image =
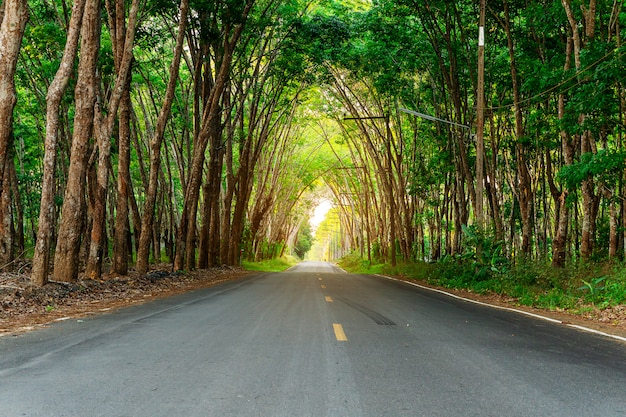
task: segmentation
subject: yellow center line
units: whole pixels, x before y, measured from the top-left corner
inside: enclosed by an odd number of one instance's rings
[[[323,281],[322,280],[321,276],[319,279],[318,277],[319,281]]]
[[[321,287],[322,289],[326,289],[326,286],[322,284]]]
[[[341,324],[334,323],[333,326],[334,331],[337,341],[346,341],[348,340],[346,335]]]
[[[327,302],[333,302],[333,300],[330,296],[326,296],[325,299]]]

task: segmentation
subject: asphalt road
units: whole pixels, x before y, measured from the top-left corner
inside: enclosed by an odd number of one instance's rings
[[[168,416],[447,416],[568,416],[626,416],[626,344],[526,316],[476,305],[379,277],[347,275],[324,263],[305,263],[284,274],[265,274],[83,320],[69,320],[21,336],[0,338],[0,416]]]

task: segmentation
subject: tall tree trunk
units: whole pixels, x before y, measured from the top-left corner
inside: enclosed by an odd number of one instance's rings
[[[597,206],[596,202],[597,198],[595,191],[595,181],[591,176],[583,180],[581,187],[581,191],[583,202],[583,214],[581,240],[581,248],[580,250],[582,259],[589,259],[593,252],[596,225],[597,211]],[[593,152],[593,140],[591,137],[591,132],[587,131],[582,134],[581,141],[581,154]]]
[[[224,151],[222,147],[222,138],[221,119],[217,118],[213,122],[215,125],[211,127],[211,132],[209,165],[204,203],[203,225],[201,234],[198,261],[198,268],[204,268],[217,265],[219,254],[219,239],[220,231],[219,227],[220,211],[220,203],[219,198],[221,190],[221,185]]]
[[[530,256],[532,249],[531,241],[532,233],[532,209],[533,197],[531,180],[526,158],[526,151],[523,142],[525,133],[524,130],[523,117],[520,102],[520,92],[515,55],[515,47],[510,25],[511,25],[508,1],[504,1],[504,7],[505,15],[503,23],[507,38],[507,42],[510,61],[510,69],[513,93],[515,124],[515,134],[516,138],[515,151],[517,163],[517,171],[519,186],[515,193],[519,203],[522,223],[522,245],[521,249],[524,256]]]
[[[100,2],[96,0],[87,0],[85,7],[81,32],[81,52],[78,69],[78,75],[75,93],[75,111],[74,130],[70,158],[70,164],[65,194],[63,204],[55,254],[54,271],[54,280],[67,282],[76,280],[78,275],[79,254],[85,209],[85,185],[89,152],[89,141],[92,134],[94,117],[94,108],[96,100],[96,72],[100,41],[101,24],[100,19]]]
[[[221,225],[220,254],[220,261],[223,263],[227,262],[230,245],[231,216],[232,212],[232,204],[235,191],[235,185],[236,179],[233,170],[233,143],[232,139],[234,130],[234,125],[229,116],[226,121],[226,126],[227,138],[225,146],[226,184],[226,188],[224,194],[222,209],[223,213]],[[230,108],[230,89],[225,90],[225,99],[224,106]]]
[[[198,269],[206,269],[208,265],[209,253],[208,245],[209,245],[210,224],[210,220],[212,208],[210,201],[209,193],[210,175],[206,183],[202,186],[203,202],[202,226],[200,232],[198,252]]]
[[[81,28],[86,0],[76,0],[73,5],[64,52],[59,68],[48,90],[46,102],[46,134],[43,167],[42,190],[37,237],[34,250],[31,281],[34,285],[41,286],[47,282],[49,271],[49,263],[51,239],[53,232],[55,213],[54,199],[56,194],[55,180],[56,158],[59,129],[59,118],[60,104],[73,71]]]
[[[219,262],[219,258],[221,235],[220,223],[221,225],[220,201],[222,178],[222,174],[225,154],[221,139],[221,130],[214,132],[215,136],[213,150],[217,155],[215,159],[211,158],[210,169],[210,176],[211,182],[210,184],[209,203],[211,207],[210,218],[208,253],[208,258],[209,266],[218,266]]]
[[[228,259],[227,261],[229,265],[239,265],[240,261],[240,256],[241,246],[244,228],[245,212],[248,203],[251,190],[251,171],[252,171],[250,159],[251,159],[250,139],[248,139],[240,157],[241,162],[240,165],[238,179],[239,190],[237,197],[233,214]]]
[[[595,32],[596,6],[596,0],[590,0],[588,8],[581,4],[581,8],[585,22],[584,23],[585,32],[583,37],[579,32],[581,25],[576,19],[572,9],[570,0],[561,0],[564,9],[569,23],[572,36],[573,50],[576,71],[580,73],[582,70],[581,53],[585,45],[585,41],[593,40]],[[593,177],[587,177],[582,182],[581,191],[583,202],[583,213],[580,254],[583,259],[589,259],[593,252],[593,245],[597,212],[596,205],[595,185]],[[581,154],[590,153],[595,153],[595,145],[592,132],[587,130],[580,135],[580,150]],[[579,124],[583,125],[587,117],[586,113],[579,116]],[[582,81],[579,76],[579,81]]]
[[[0,216],[2,225],[0,227],[0,263],[5,264],[11,260],[12,254],[10,199],[10,183],[7,167],[10,163],[10,150],[13,127],[13,111],[17,100],[14,77],[21,44],[29,14],[27,0],[5,0],[0,7],[4,10],[4,14],[0,28],[0,203]]]
[[[552,175],[549,175],[550,186],[555,203],[556,208],[555,213],[556,218],[555,225],[555,236],[553,240],[553,254],[552,265],[561,268],[565,266],[567,252],[568,228],[570,217],[569,209],[566,200],[569,193],[566,187],[561,191],[557,190],[553,183]],[[560,132],[561,140],[561,146],[565,165],[571,165],[574,161],[574,151],[575,147],[568,133],[563,130]],[[574,45],[572,39],[568,39],[566,45],[564,71],[571,70],[571,58]],[[565,116],[565,93],[560,93],[558,100],[558,116],[561,121]],[[548,153],[548,162],[550,167],[550,157]]]
[[[199,133],[194,147],[190,173],[188,178],[180,225],[177,238],[176,253],[174,264],[174,270],[193,269],[195,265],[196,216],[205,159],[204,155],[210,138],[210,131],[214,121],[220,117],[219,109],[222,98],[229,76],[235,47],[238,43],[250,10],[254,4],[256,0],[248,0],[244,7],[241,22],[231,30],[226,30],[224,37],[223,53],[217,75],[204,109],[202,120],[202,129]]]
[[[146,273],[149,265],[150,233],[152,229],[154,212],[158,183],[158,176],[161,165],[161,151],[166,125],[171,113],[171,107],[173,102],[175,90],[179,72],[181,56],[185,38],[186,32],[187,17],[189,9],[189,0],[181,0],[179,26],[174,56],[169,71],[169,79],[163,105],[157,121],[156,129],[151,140],[150,169],[148,187],[141,224],[142,233],[140,234],[136,266],[136,270],[140,273]]]
[[[22,257],[25,252],[25,242],[24,219],[24,207],[20,193],[16,168],[14,161],[9,161],[11,162],[8,167],[13,208],[12,208],[14,215],[13,215],[15,227],[15,236],[13,246],[16,257]],[[32,229],[34,232],[34,225],[31,217],[31,223]]]
[[[120,104],[119,121],[119,132],[118,147],[119,151],[118,164],[117,193],[115,227],[114,250],[112,272],[124,275],[128,274],[129,257],[129,253],[132,253],[132,248],[129,244],[129,202],[131,190],[130,175],[130,117],[131,113],[130,84]]]
[[[0,271],[9,270],[11,264],[14,259],[13,242],[14,238],[13,223],[13,215],[11,203],[11,191],[10,168],[13,163],[10,152],[6,157],[4,176],[2,183],[2,188],[0,191]]]
[[[130,72],[124,81],[125,87],[120,99],[119,109],[118,130],[118,171],[114,245],[112,272],[124,275],[128,272],[129,253],[132,255],[132,248],[129,244],[129,203],[131,186],[130,181],[130,138],[131,110],[130,87],[131,77]],[[107,2],[107,7],[111,21],[112,36],[115,38],[114,45],[116,68],[119,73],[123,61],[126,35],[125,12],[125,3],[118,0],[115,4],[115,10],[113,14],[113,7]]]
[[[619,241],[618,232],[618,215],[619,207],[614,197],[614,192],[607,190],[604,197],[608,200],[609,208],[609,258],[614,259],[618,256]]]
[[[25,27],[29,17],[27,0],[5,0],[1,6],[5,13],[0,28],[0,181],[3,181],[5,168],[8,161],[9,147],[12,135],[13,117],[13,111],[17,100],[14,77]],[[2,184],[0,184],[0,193],[3,189]]]
[[[488,179],[485,183],[485,189],[492,216],[494,227],[494,236],[496,241],[504,241],[504,226],[501,211],[501,206],[499,198],[499,191],[497,168],[498,149],[497,142],[497,134],[493,114],[492,112],[489,119],[490,123],[490,130],[491,158],[485,158],[485,162]]]
[[[129,85],[130,72],[132,60],[132,52],[139,8],[139,0],[133,0],[130,7],[127,28],[125,21],[125,3],[121,0],[116,1],[115,24],[111,25],[114,32],[113,46],[115,59],[116,77],[108,107],[106,118],[98,102],[94,116],[95,126],[94,131],[98,149],[98,164],[92,227],[86,273],[89,278],[94,279],[101,277],[103,259],[106,248],[106,212],[110,159],[111,144],[110,140],[120,103]],[[109,7],[108,14],[113,14]]]
[[[390,126],[389,115],[385,119],[386,134],[385,143],[386,141],[387,159],[387,176],[386,186],[388,194],[389,208],[390,233],[389,237],[391,266],[395,267],[397,262],[396,249],[396,203],[394,193],[394,178],[391,160],[392,160],[391,147],[392,136]]]

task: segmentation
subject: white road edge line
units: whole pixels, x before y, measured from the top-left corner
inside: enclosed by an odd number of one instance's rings
[[[496,309],[513,312],[529,316],[538,319],[558,324],[564,325],[568,327],[577,329],[582,331],[599,335],[621,341],[626,343],[626,337],[619,336],[578,325],[566,323],[560,320],[554,319],[536,314],[513,308],[500,306],[486,303],[466,298],[441,290],[432,288],[418,284],[414,282],[402,280],[378,274],[374,274],[377,276],[386,279],[406,283],[413,286],[433,292],[439,293],[447,296],[467,302]]]

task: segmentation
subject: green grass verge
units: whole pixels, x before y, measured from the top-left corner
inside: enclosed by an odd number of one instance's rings
[[[247,270],[253,271],[272,272],[282,272],[295,265],[300,262],[296,258],[289,256],[278,258],[270,260],[266,260],[258,262],[252,262],[244,260],[241,265]]]
[[[494,293],[513,298],[517,304],[553,310],[567,310],[574,313],[581,313],[594,309],[601,309],[626,303],[626,266],[621,263],[590,263],[575,265],[562,269],[554,269],[548,262],[536,261],[519,262],[514,265],[500,265],[486,270],[481,265],[458,258],[448,258],[436,263],[415,262],[407,263],[400,263],[395,267],[382,263],[370,263],[359,258],[358,254],[350,254],[340,261],[339,265],[349,272],[361,274],[380,274],[406,278],[445,288],[456,289],[463,289],[482,294]]]

